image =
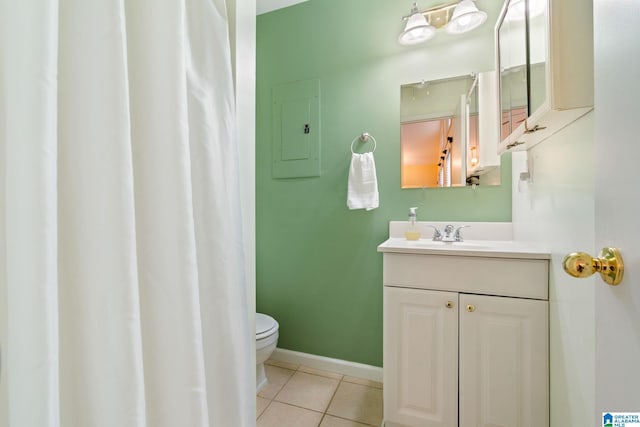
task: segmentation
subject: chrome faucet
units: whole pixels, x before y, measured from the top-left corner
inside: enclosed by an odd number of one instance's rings
[[[443,235],[442,241],[448,242],[455,241],[455,239],[453,235],[454,231],[454,227],[451,225],[446,225],[444,229],[444,237]]]
[[[471,227],[469,226],[461,226],[456,228],[452,225],[445,225],[444,232],[444,236],[437,227],[433,226],[428,226],[434,229],[433,241],[452,242],[462,242],[463,240],[460,230],[463,228]]]

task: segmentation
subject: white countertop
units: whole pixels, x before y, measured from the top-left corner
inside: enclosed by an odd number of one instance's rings
[[[434,230],[430,227],[437,227],[442,233],[446,225],[451,225],[455,228],[462,226],[466,226],[461,233],[462,237],[466,240],[499,240],[506,241],[513,240],[513,235],[512,224],[509,222],[464,222],[448,221],[444,222],[428,221],[417,221],[415,227],[422,238],[429,239],[433,236]],[[409,228],[409,221],[389,221],[389,238],[405,238],[405,233]]]
[[[421,239],[413,241],[407,240],[403,237],[392,237],[378,246],[378,251],[385,253],[401,253],[435,255],[467,256],[480,257],[505,258],[534,259],[551,259],[549,251],[533,243],[513,241],[485,240],[466,240],[462,242],[441,242],[430,239]]]

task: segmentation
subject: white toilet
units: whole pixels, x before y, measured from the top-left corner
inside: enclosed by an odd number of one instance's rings
[[[256,313],[256,390],[256,394],[267,384],[267,380],[265,372],[264,363],[271,355],[277,345],[278,335],[278,330],[279,326],[276,320],[266,314]]]

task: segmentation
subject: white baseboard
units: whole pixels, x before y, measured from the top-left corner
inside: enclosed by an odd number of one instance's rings
[[[270,358],[279,361],[308,366],[312,368],[330,371],[351,376],[379,382],[383,382],[383,368],[373,366],[359,363],[326,357],[278,348],[276,348]]]

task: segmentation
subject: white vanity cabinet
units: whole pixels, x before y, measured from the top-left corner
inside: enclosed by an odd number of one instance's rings
[[[386,242],[378,248],[384,255],[384,409],[385,427],[474,427],[478,426],[539,427],[549,426],[548,311],[548,254],[528,252],[511,253],[506,250],[424,250],[396,239],[400,243],[395,246]]]
[[[593,5],[591,1],[575,0],[528,0],[528,12],[525,13],[525,0],[506,0],[495,28],[496,56],[501,104],[501,136],[498,151],[530,149],[593,109],[594,102],[593,95],[594,74],[593,65]]]

